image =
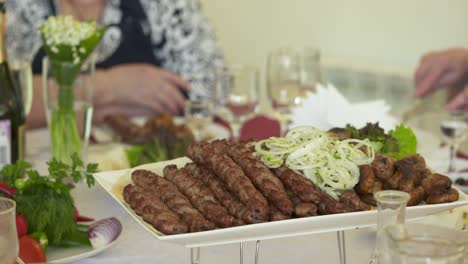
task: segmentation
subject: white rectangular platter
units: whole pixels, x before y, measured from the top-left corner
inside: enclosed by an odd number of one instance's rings
[[[305,218],[301,218],[256,224],[201,232],[175,235],[164,235],[148,224],[131,209],[123,199],[122,194],[123,187],[131,182],[131,174],[132,170],[121,170],[98,173],[94,175],[98,183],[139,223],[158,239],[164,241],[181,245],[188,247],[198,247],[271,239],[305,235],[375,226],[377,221],[377,210],[330,215],[325,215]],[[437,213],[468,204],[468,195],[459,191],[460,195],[460,199],[453,203],[430,205],[421,205],[407,208],[407,220],[415,219]],[[179,167],[190,161],[187,157],[174,160],[145,165],[137,168],[150,170],[161,176],[162,171],[165,166],[169,164],[175,164]]]

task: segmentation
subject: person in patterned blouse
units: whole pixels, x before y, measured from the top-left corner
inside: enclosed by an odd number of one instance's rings
[[[223,57],[206,18],[202,13],[199,0],[6,0],[8,16],[7,45],[10,56],[18,56],[30,55],[34,74],[34,84],[35,90],[32,110],[27,122],[31,128],[45,125],[41,88],[41,66],[44,55],[41,44],[38,28],[50,15],[70,15],[82,21],[94,20],[109,27],[96,51],[97,60],[94,97],[95,119],[97,123],[110,113],[121,112],[131,116],[146,116],[164,112],[175,115],[183,113],[183,105],[188,93],[192,97],[209,97],[215,68],[223,64]]]

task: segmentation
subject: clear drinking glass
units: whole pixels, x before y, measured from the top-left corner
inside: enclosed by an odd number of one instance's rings
[[[224,103],[224,108],[228,110],[225,117],[230,124],[233,132],[233,137],[236,142],[239,139],[241,126],[246,120],[256,113],[259,101],[259,73],[257,67],[242,65],[236,65],[228,67],[223,67],[217,70],[216,75],[216,84],[218,88],[215,90],[226,92],[226,96],[217,98],[224,98],[220,102]]]
[[[10,199],[0,197],[0,263],[5,264],[15,264],[18,256],[19,250],[18,241],[15,218],[16,212],[16,205],[14,201]]]
[[[200,141],[204,139],[203,132],[206,127],[212,122],[213,118],[213,104],[211,100],[202,98],[200,99],[193,99],[185,102],[185,119],[188,126],[192,129],[196,141]]]
[[[288,48],[281,48],[274,51],[269,54],[267,64],[267,81],[268,95],[272,106],[281,124],[282,135],[287,131],[290,120],[290,115],[291,107],[300,104],[305,93],[302,85],[301,74],[301,60],[299,54],[295,50]]]
[[[468,260],[468,236],[466,233],[443,227],[420,224],[402,224],[398,225],[390,225],[385,228],[385,234],[388,246],[387,250],[388,254],[388,259],[383,264],[399,263],[412,264],[463,264],[464,260]]]
[[[94,57],[85,62],[80,72],[75,72],[75,64],[66,62],[50,62],[46,56],[43,61],[43,94],[44,102],[51,139],[52,156],[63,161],[69,161],[70,156],[75,153],[81,156],[84,161],[86,161],[88,144],[92,125],[93,105],[94,74],[95,70]]]
[[[401,224],[405,224],[406,205],[410,197],[408,193],[400,191],[386,190],[385,191],[375,192],[374,197],[377,203],[378,214],[377,223],[376,244],[372,255],[368,263],[386,263],[387,258],[386,251],[385,228],[390,225]]]

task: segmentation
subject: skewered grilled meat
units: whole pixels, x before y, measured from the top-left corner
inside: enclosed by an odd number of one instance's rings
[[[410,193],[409,191],[410,198],[408,202],[407,203],[408,206],[412,206],[417,205],[423,201],[425,196],[425,192],[423,188],[420,186],[419,186],[413,190]]]
[[[303,202],[295,205],[294,211],[294,215],[297,217],[305,217],[316,216],[317,214],[318,209],[316,205],[313,203],[303,203]]]
[[[174,184],[191,202],[194,206],[197,209],[209,220],[216,224],[217,226],[222,228],[242,225],[243,221],[231,216],[227,211],[218,201],[210,190],[204,186],[203,182],[191,176],[188,172],[183,169],[179,169],[174,165],[169,165],[164,168],[164,177]]]
[[[151,134],[151,129],[146,127],[142,127],[133,123],[127,115],[121,114],[110,115],[105,117],[104,122],[108,124],[121,138],[123,142],[135,144],[141,144],[147,142]]]
[[[394,159],[388,156],[382,155],[377,153],[374,160],[371,164],[371,166],[374,171],[375,177],[376,177],[382,181],[386,180],[392,176],[394,172],[394,167],[395,163]]]
[[[362,202],[360,198],[355,191],[351,190],[349,190],[342,193],[340,198],[340,202],[352,207],[357,211],[370,210],[371,208],[370,206],[363,202]]]
[[[124,188],[123,195],[124,199],[137,214],[142,215],[144,220],[149,223],[158,230],[167,235],[174,234],[179,234],[188,232],[188,228],[186,224],[181,221],[178,215],[168,208],[158,196],[152,192],[146,191],[134,185],[128,185]]]
[[[235,216],[239,219],[241,219],[247,223],[257,223],[264,221],[258,217],[254,210],[248,210],[246,206],[239,201],[237,197],[227,190],[222,181],[211,171],[205,167],[194,163],[187,163],[184,168],[193,175],[192,176],[202,181],[213,193],[219,202],[225,207],[231,215]]]
[[[373,191],[374,186],[375,182],[375,177],[374,172],[370,166],[368,165],[363,165],[359,167],[360,171],[360,178],[358,183],[355,188],[356,191],[361,194],[371,194]]]
[[[195,209],[187,198],[179,191],[175,185],[163,178],[149,171],[143,170],[137,170],[132,173],[132,179],[135,185],[139,186],[141,188],[150,190],[158,194],[163,202],[171,209],[180,216],[183,221],[189,226],[190,232],[194,232],[210,230],[215,228],[215,226],[212,222],[207,220],[200,212]]]
[[[256,187],[271,203],[285,215],[291,215],[294,211],[294,207],[286,192],[282,183],[270,170],[264,163],[254,157],[252,152],[246,147],[239,144],[233,144],[225,148],[226,152],[243,170],[245,174],[249,177]]]
[[[275,207],[271,205],[270,204],[269,211],[269,221],[278,221],[283,220],[290,219],[290,216],[284,214],[279,210]]]
[[[421,182],[430,172],[427,168],[424,158],[418,154],[414,154],[403,158],[395,162],[395,166],[402,174],[404,179],[413,179],[415,186],[420,186]]]
[[[444,192],[430,194],[426,199],[426,203],[431,204],[449,203],[455,201],[457,201],[459,198],[459,194],[457,190],[453,188],[449,189],[451,190],[443,191]]]
[[[438,192],[442,192],[450,189],[452,184],[452,183],[451,179],[446,176],[440,174],[434,173],[435,174],[431,174],[425,178],[421,181],[421,185],[424,189],[427,194],[437,193]]]
[[[394,174],[390,178],[386,180],[383,187],[385,188],[383,189],[390,189],[394,190],[399,189],[400,185],[400,181],[403,177],[402,173],[398,170],[394,172]]]
[[[322,193],[315,185],[312,181],[288,168],[284,167],[281,167],[273,170],[283,183],[286,188],[291,191],[296,195],[304,202],[311,202],[317,204],[321,202],[322,197]]]
[[[269,213],[268,203],[264,196],[256,189],[248,177],[244,173],[242,169],[226,154],[224,153],[224,149],[227,143],[222,141],[218,141],[210,144],[205,144],[201,143],[197,144],[193,144],[186,149],[186,154],[190,159],[211,169],[223,182],[227,188],[229,190],[240,199],[241,202],[250,210],[254,210],[260,220],[267,220]]]

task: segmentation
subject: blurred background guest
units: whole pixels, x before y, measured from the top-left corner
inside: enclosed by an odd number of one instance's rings
[[[27,122],[30,127],[36,127],[46,125],[41,88],[42,59],[44,54],[41,44],[38,28],[49,16],[60,15],[70,15],[81,21],[95,20],[102,25],[110,25],[97,51],[94,99],[95,121],[99,122],[110,113],[121,112],[131,116],[146,116],[162,112],[177,115],[183,112],[184,101],[189,93],[191,97],[202,97],[209,96],[213,69],[222,63],[222,55],[216,43],[215,38],[206,18],[201,12],[201,7],[198,0],[60,0],[7,0],[8,18],[8,49],[18,53],[31,53],[35,90],[32,110]]]
[[[449,101],[447,107],[449,111],[465,110],[468,102],[468,50],[461,48],[452,48],[447,50],[431,52],[426,54],[422,57],[419,65],[415,73],[415,94],[419,97],[424,97],[432,93],[437,89],[446,88],[450,88],[449,97]]]

